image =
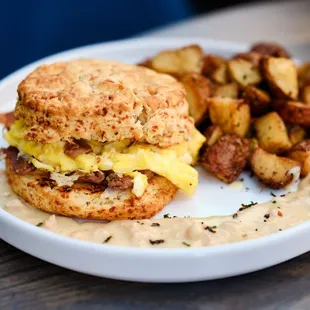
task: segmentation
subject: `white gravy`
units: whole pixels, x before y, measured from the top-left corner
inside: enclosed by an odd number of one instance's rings
[[[113,245],[136,247],[169,248],[199,247],[230,243],[248,239],[252,239],[278,232],[310,219],[310,176],[304,179],[300,184],[297,192],[288,194],[284,197],[275,197],[269,202],[255,205],[236,212],[234,216],[216,216],[205,218],[169,218],[138,221],[134,220],[116,221],[107,223],[96,221],[83,221],[47,213],[30,206],[19,199],[12,191],[5,175],[1,170],[0,175],[0,204],[6,211],[31,224],[37,225],[39,229],[45,229],[63,235],[78,239],[101,244],[105,243]]]

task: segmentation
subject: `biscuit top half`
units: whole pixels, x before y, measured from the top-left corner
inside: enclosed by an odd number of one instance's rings
[[[96,59],[81,59],[68,62],[61,62],[41,66],[26,77],[18,87],[18,93],[19,99],[15,109],[15,115],[17,119],[23,119],[26,125],[25,139],[45,143],[50,143],[60,141],[71,141],[75,139],[93,140],[102,142],[111,141],[121,141],[125,139],[144,142],[164,147],[187,141],[194,124],[192,118],[188,116],[188,104],[185,98],[185,91],[182,85],[171,76],[157,73],[147,68],[115,62]]]

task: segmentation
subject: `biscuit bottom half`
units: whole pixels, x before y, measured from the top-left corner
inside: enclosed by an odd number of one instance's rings
[[[136,197],[130,189],[126,190],[111,189],[100,185],[88,183],[75,184],[71,186],[57,186],[53,180],[48,179],[42,175],[34,173],[24,175],[16,174],[10,161],[6,159],[6,171],[10,185],[14,191],[23,199],[31,205],[45,211],[71,217],[87,219],[109,220],[146,219],[150,218],[163,209],[163,207],[171,201],[176,193],[178,188],[166,178],[156,175],[150,180],[146,189],[141,197]]]

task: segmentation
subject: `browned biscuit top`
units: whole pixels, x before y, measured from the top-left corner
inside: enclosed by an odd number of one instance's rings
[[[193,126],[193,121],[188,115],[188,104],[185,99],[185,92],[180,83],[170,76],[157,73],[147,68],[115,62],[96,59],[81,59],[68,62],[62,62],[41,66],[25,78],[18,87],[19,101],[14,112],[18,119],[24,119],[28,129],[25,133],[25,138],[43,143],[55,142],[61,140],[83,139],[101,141],[119,141],[125,139],[143,141],[165,147],[186,141]]]

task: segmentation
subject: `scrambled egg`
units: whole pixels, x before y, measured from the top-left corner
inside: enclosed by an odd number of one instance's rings
[[[10,145],[16,147],[23,154],[27,155],[32,163],[36,168],[54,172],[65,173],[75,171],[89,172],[101,170],[105,171],[112,170],[118,173],[126,174],[132,176],[134,180],[133,193],[138,197],[142,195],[147,185],[147,177],[136,170],[150,170],[157,174],[166,178],[186,193],[193,194],[198,183],[198,172],[190,165],[196,162],[199,150],[206,138],[194,128],[190,141],[173,146],[165,149],[144,143],[136,143],[130,144],[130,141],[126,141],[110,143],[101,143],[94,141],[86,141],[93,148],[93,153],[79,155],[75,158],[71,158],[64,153],[64,142],[53,143],[49,144],[41,144],[34,141],[28,141],[23,138],[25,127],[23,120],[17,120],[5,134],[6,139]]]

